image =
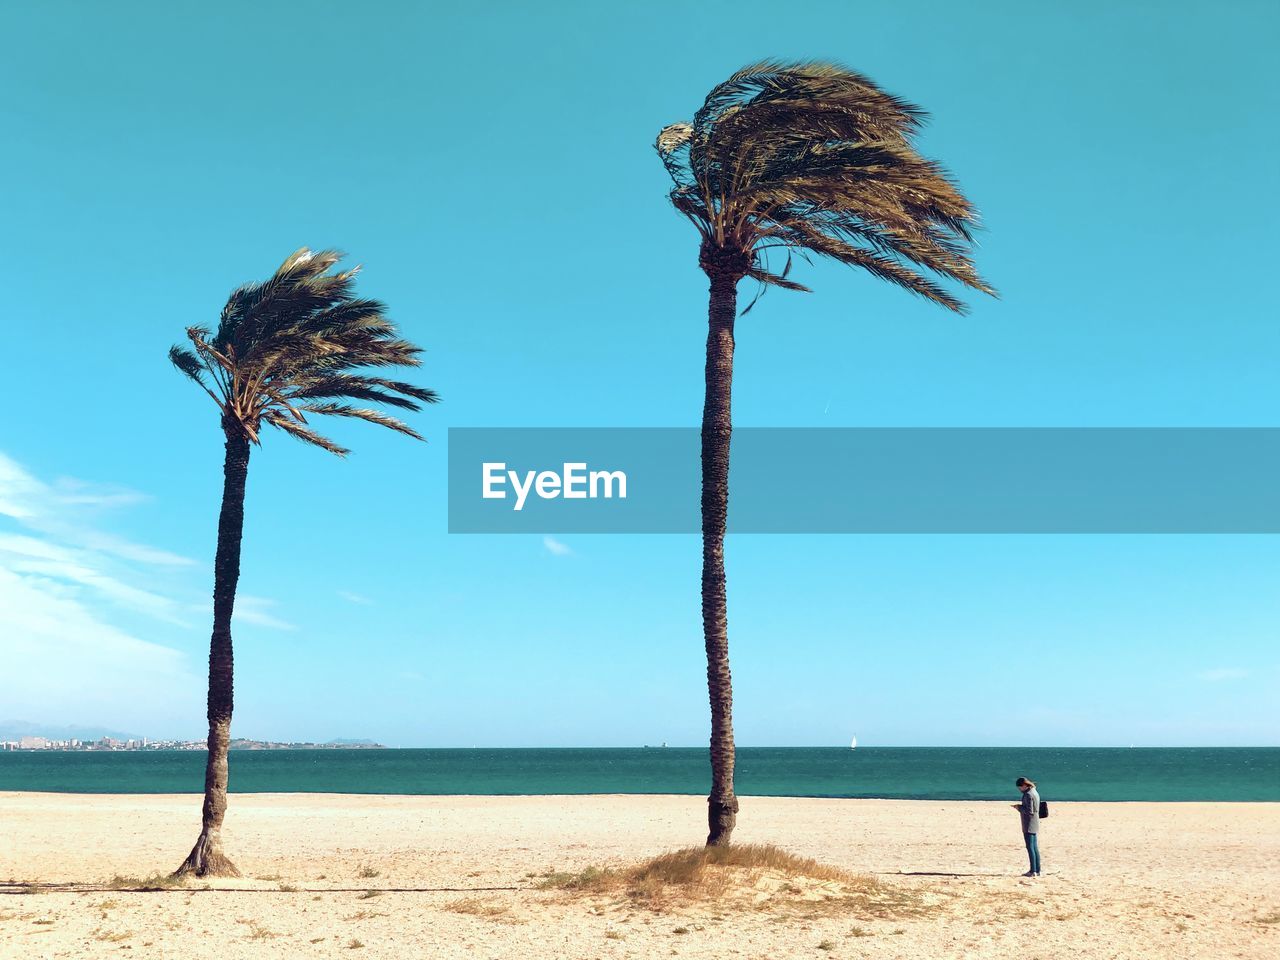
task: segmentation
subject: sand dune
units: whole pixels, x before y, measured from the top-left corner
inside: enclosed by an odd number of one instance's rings
[[[745,798],[736,841],[772,844],[875,879],[902,905],[875,912],[776,877],[758,878],[759,897],[720,906],[674,901],[657,910],[617,892],[585,895],[540,887],[548,874],[628,863],[701,840],[705,802],[691,797],[366,797],[327,795],[233,795],[224,839],[246,878],[149,893],[86,889],[84,884],[169,871],[181,861],[198,829],[199,799],[193,796],[94,796],[0,793],[0,877],[11,882],[0,897],[0,954],[6,958],[99,957],[265,958],[270,957],[608,957],[768,958],[795,957],[1272,957],[1280,955],[1280,804],[1056,804],[1042,838],[1046,876],[1037,882],[1018,877],[1025,865],[1015,812],[1002,803]],[[20,884],[74,884],[64,891]]]

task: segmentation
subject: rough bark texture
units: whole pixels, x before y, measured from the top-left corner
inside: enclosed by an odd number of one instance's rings
[[[726,529],[731,431],[731,395],[737,284],[745,272],[747,260],[740,252],[705,246],[700,261],[710,280],[709,326],[705,373],[705,395],[701,439],[702,486],[701,503],[703,546],[702,611],[711,717],[710,747],[712,782],[708,803],[708,847],[730,843],[739,804],[734,792],[735,749],[732,722],[732,687],[728,651],[724,538]]]
[[[219,520],[214,582],[214,618],[210,649],[207,712],[209,726],[207,760],[201,834],[189,855],[175,875],[216,876],[239,876],[239,871],[222,851],[220,833],[227,807],[228,756],[234,692],[231,623],[239,574],[246,479],[250,444],[235,424],[224,424],[227,438],[224,466],[224,491]]]

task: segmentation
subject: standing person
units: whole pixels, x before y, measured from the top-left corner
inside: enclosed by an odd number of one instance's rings
[[[1030,877],[1038,877],[1042,874],[1038,838],[1040,819],[1040,798],[1034,782],[1024,777],[1019,777],[1016,781],[1016,786],[1022,792],[1021,802],[1011,805],[1020,812],[1023,836],[1029,859],[1029,869],[1023,876]]]

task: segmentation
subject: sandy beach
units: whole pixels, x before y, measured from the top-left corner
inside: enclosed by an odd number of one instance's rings
[[[224,838],[245,879],[189,882],[184,888],[141,893],[109,889],[111,877],[139,878],[170,870],[182,859],[198,828],[199,798],[192,796],[107,796],[0,793],[0,876],[8,882],[0,899],[0,955],[13,958],[78,957],[625,957],[1273,957],[1280,951],[1280,804],[1057,804],[1042,836],[1046,877],[1027,881],[1016,813],[1003,803],[744,798],[736,842],[772,844],[872,878],[907,906],[880,916],[836,903],[790,910],[783,891],[746,907],[674,903],[656,910],[619,894],[584,895],[545,886],[547,874],[630,863],[695,842],[703,835],[704,800],[669,796],[502,797],[404,797],[327,795],[233,795]]]

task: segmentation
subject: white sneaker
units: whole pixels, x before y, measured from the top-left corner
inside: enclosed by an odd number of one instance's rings
[[[1027,878],[1033,878],[1039,875],[1031,871],[1028,871],[1020,876]]]

